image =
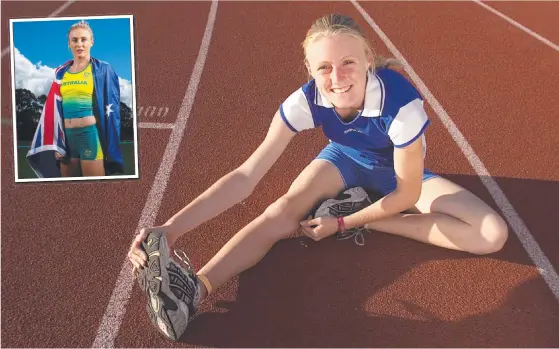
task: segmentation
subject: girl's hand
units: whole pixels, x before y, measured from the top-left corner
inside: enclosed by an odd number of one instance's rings
[[[320,217],[313,219],[309,216],[307,220],[300,222],[303,231],[307,236],[316,241],[319,241],[325,238],[334,234],[338,231],[338,223],[337,218],[333,217]]]
[[[165,225],[160,226],[156,226],[148,228],[142,228],[138,234],[134,238],[130,247],[128,254],[128,258],[133,265],[134,271],[137,270],[143,269],[143,267],[147,266],[148,257],[142,246],[142,242],[146,239],[150,232],[155,231],[163,231],[167,240],[168,246],[166,247],[171,248],[175,241],[175,235],[169,233],[172,231],[172,226],[163,224]]]

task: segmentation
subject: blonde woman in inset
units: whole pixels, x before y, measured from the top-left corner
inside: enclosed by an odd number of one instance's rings
[[[68,33],[68,47],[74,58],[55,70],[55,79],[48,94],[43,113],[28,156],[29,163],[39,177],[45,177],[53,167],[52,161],[59,161],[60,175],[64,177],[89,176],[104,176],[123,171],[123,162],[120,146],[120,90],[118,76],[110,64],[92,57],[91,50],[94,44],[93,32],[87,22],[81,21],[71,26]],[[51,162],[37,159],[46,150],[56,152]],[[48,127],[53,124],[61,127]]]
[[[201,302],[223,284],[260,261],[276,242],[289,236],[300,227],[308,237],[316,241],[338,234],[349,234],[359,228],[394,234],[445,248],[464,251],[475,254],[488,254],[500,250],[508,237],[508,226],[497,213],[472,193],[424,168],[426,144],[424,134],[429,123],[421,95],[403,75],[387,67],[387,62],[376,56],[356,24],[351,18],[341,15],[329,15],[317,20],[311,27],[303,44],[306,67],[312,79],[287,97],[276,112],[264,141],[244,163],[223,177],[162,226],[142,229],[132,244],[128,256],[138,276],[139,284],[148,297],[148,311],[155,326],[170,339],[175,340],[183,334]],[[172,259],[170,249],[179,237],[248,197],[298,132],[320,126],[330,142],[294,181],[288,191],[274,202],[258,217],[241,230],[196,274],[191,267],[185,254],[175,254],[187,264],[186,268]],[[336,197],[345,192],[347,197],[332,201],[332,205],[355,207],[349,214],[308,218],[309,212],[326,200]],[[367,205],[363,189],[378,193],[380,198]]]

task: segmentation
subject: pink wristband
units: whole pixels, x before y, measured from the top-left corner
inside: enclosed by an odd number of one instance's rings
[[[343,217],[339,217],[337,218],[338,226],[338,231],[343,233],[344,231],[345,233],[345,225]]]

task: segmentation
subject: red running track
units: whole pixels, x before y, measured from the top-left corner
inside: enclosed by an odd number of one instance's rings
[[[278,243],[258,265],[229,282],[207,301],[179,344],[166,341],[152,326],[145,313],[145,299],[135,284],[114,344],[118,347],[267,347],[271,346],[292,347],[558,347],[559,304],[512,230],[509,242],[501,252],[483,257],[450,251],[379,233],[367,234],[365,247],[330,239],[316,244],[297,237]],[[553,83],[559,77],[558,53],[473,2],[370,2],[360,3],[391,40],[449,114],[497,182],[555,268],[559,265],[554,207],[559,207],[556,141],[557,126],[552,113],[558,106]],[[165,148],[171,130],[139,129],[141,180],[45,184],[17,184],[13,183],[12,126],[2,124],[3,168],[2,347],[86,347],[92,345]],[[156,221],[162,223],[248,156],[263,138],[274,111],[289,93],[306,81],[300,44],[312,20],[328,12],[344,12],[357,19],[382,55],[391,53],[351,3],[221,2],[218,9],[210,47],[193,109]],[[210,3],[173,2],[173,7],[152,3],[107,3],[102,9],[111,14],[132,13],[135,17],[138,93],[138,105],[166,105],[171,109],[165,119],[143,117],[140,122],[174,122],[200,47]],[[199,268],[233,235],[287,189],[294,178],[327,142],[318,129],[298,136],[249,199],[185,235],[176,246],[186,251]],[[430,105],[426,107],[433,125],[429,128],[427,166],[471,190],[498,209],[496,204]],[[556,43],[550,13],[557,10],[556,4],[533,3],[529,11],[517,10],[527,4],[499,3],[494,7]],[[22,8],[16,3],[2,3],[2,26],[7,29],[8,17],[48,15],[61,4],[39,3]],[[2,59],[2,116],[11,115],[9,59]],[[97,3],[77,1],[60,15],[100,14]],[[20,218],[33,205],[37,208],[32,221]],[[97,212],[86,214],[86,206],[102,202]],[[2,48],[9,43],[4,30]],[[37,196],[45,202],[37,207]]]

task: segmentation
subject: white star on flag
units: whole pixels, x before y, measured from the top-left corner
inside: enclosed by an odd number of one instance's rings
[[[111,117],[110,116],[110,113],[115,112],[111,110],[111,108],[113,104],[110,104],[106,106],[106,110],[107,118]]]

